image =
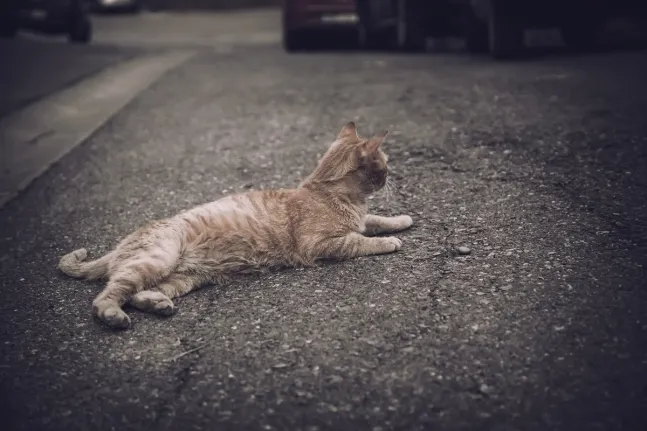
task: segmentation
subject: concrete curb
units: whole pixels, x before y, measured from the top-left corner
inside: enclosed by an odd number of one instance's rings
[[[72,86],[10,115],[0,120],[0,139],[3,149],[3,156],[0,162],[0,208],[16,196],[52,165],[75,147],[83,142],[97,129],[135,97],[167,72],[188,60],[195,52],[184,50],[164,54],[141,57],[118,64]]]
[[[220,10],[243,9],[255,8],[273,6],[280,6],[283,0],[144,0],[144,8],[153,11],[171,10],[175,11],[186,10]]]

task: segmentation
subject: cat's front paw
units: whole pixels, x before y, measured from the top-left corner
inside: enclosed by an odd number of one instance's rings
[[[394,218],[397,224],[398,228],[398,230],[402,230],[410,228],[413,224],[413,218],[407,215],[401,215]]]
[[[383,239],[386,246],[387,246],[388,252],[394,252],[400,250],[402,246],[402,242],[399,238],[393,237],[385,237],[381,239]]]

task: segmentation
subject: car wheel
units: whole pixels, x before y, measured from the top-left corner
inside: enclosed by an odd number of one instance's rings
[[[594,2],[590,3],[581,0],[573,2],[565,14],[561,29],[562,38],[565,44],[570,48],[577,51],[588,51],[596,47],[598,32],[604,21],[604,16],[609,14],[604,9],[600,7],[600,2]]]
[[[396,29],[392,27],[375,30],[362,27],[360,30],[360,44],[369,50],[389,50],[397,48],[397,36]]]
[[[70,28],[68,30],[68,38],[71,42],[76,43],[89,43],[92,38],[92,25],[91,20],[87,17],[80,17],[72,19],[70,24]]]
[[[523,24],[518,16],[514,12],[513,6],[513,1],[505,0],[491,0],[488,18],[488,41],[491,55],[498,60],[512,59],[519,56],[524,46],[524,29]]]
[[[305,31],[301,29],[292,29],[288,2],[287,1],[283,3],[282,12],[282,43],[285,51],[290,52],[295,52],[307,49],[309,42]]]
[[[135,1],[130,8],[129,12],[135,14],[141,13],[143,8],[142,5],[141,1]]]
[[[570,48],[577,51],[589,51],[595,48],[597,40],[597,27],[594,23],[577,22],[565,25],[562,27],[561,32],[564,43]]]
[[[378,14],[374,9],[375,3],[370,0],[356,0],[357,12],[359,16],[359,25],[358,27],[359,45],[369,50],[389,50],[397,48],[397,32],[395,26],[383,27],[376,26],[376,23],[379,19]]]
[[[424,7],[422,0],[401,0],[396,3],[398,8],[396,29],[397,35],[397,46],[402,50],[409,52],[420,52],[426,50],[427,30],[425,23]]]
[[[14,8],[12,3],[7,2],[7,3],[0,5],[0,37],[5,38],[13,38],[16,34],[18,30],[18,22],[17,15]]]
[[[14,38],[17,33],[18,28],[15,24],[8,20],[5,23],[3,19],[3,22],[0,22],[0,37],[5,38]]]
[[[283,30],[283,45],[285,50],[289,52],[296,52],[306,50],[310,47],[310,42],[311,40],[308,36],[305,31],[299,30]]]
[[[479,19],[476,15],[471,5],[467,5],[464,12],[463,29],[466,49],[471,53],[480,54],[487,53],[489,49],[488,28],[487,23]]]

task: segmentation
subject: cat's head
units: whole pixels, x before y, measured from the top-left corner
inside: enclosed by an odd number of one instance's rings
[[[389,159],[380,147],[387,135],[387,131],[373,137],[366,139],[359,136],[354,122],[349,122],[341,130],[336,139],[319,161],[317,168],[308,178],[305,182],[332,182],[345,181],[358,187],[363,194],[370,194],[386,186],[388,171],[387,163]]]

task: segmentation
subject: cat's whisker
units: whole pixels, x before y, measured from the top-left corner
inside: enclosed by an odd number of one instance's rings
[[[390,202],[392,193],[393,187],[392,181],[388,178],[387,179],[385,185],[386,198],[387,202]]]

